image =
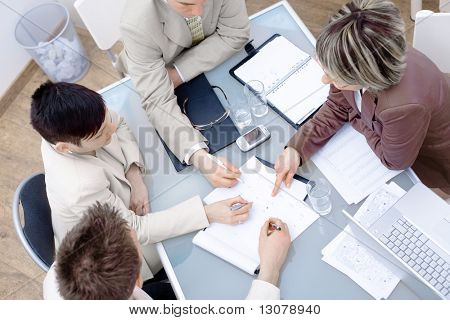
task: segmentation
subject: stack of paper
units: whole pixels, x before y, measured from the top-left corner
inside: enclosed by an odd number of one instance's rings
[[[403,171],[390,170],[385,167],[371,149],[367,143],[366,138],[361,134],[352,128],[350,124],[346,124],[327,142],[328,143],[310,158],[344,199],[349,204],[358,203],[371,193],[378,189],[389,180]]]
[[[232,188],[217,188],[203,200],[207,203],[211,203],[240,195],[247,200],[254,203],[248,220],[238,225],[229,225],[213,223],[204,231],[200,231],[193,239],[193,243],[253,275],[259,264],[259,258],[258,249],[260,229],[268,218],[275,217],[284,221],[288,226],[292,241],[297,237],[317,219],[318,215],[314,212],[302,201],[306,195],[305,183],[294,180],[289,190],[283,186],[276,197],[271,196],[276,176],[274,172],[261,164],[254,156],[240,169],[242,173],[239,184]]]
[[[398,276],[399,272],[395,267],[375,252],[356,239],[356,237],[349,225],[321,251],[323,255],[322,260],[326,262],[348,276],[371,295],[376,299],[387,299],[397,285],[400,280]],[[406,192],[395,183],[391,182],[370,195],[357,212],[354,217],[358,221],[364,226],[368,227],[378,219],[402,197]]]
[[[356,239],[349,226],[347,227],[321,251],[323,255],[322,260],[326,262],[349,277],[372,296],[376,299],[387,299],[401,279],[388,267],[386,266],[384,258],[378,255]]]

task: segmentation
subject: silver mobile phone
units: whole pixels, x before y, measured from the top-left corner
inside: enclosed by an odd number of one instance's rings
[[[239,137],[236,141],[236,142],[238,146],[242,151],[246,152],[254,148],[270,138],[270,133],[268,129],[262,125],[260,125],[256,127],[245,133]]]

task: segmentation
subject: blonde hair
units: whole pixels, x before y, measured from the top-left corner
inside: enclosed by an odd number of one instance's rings
[[[330,24],[326,26],[319,36],[316,46],[317,57],[322,66],[331,77],[350,85],[359,85],[374,91],[380,91],[398,83],[401,79],[406,65],[405,60],[406,43],[404,23],[397,8],[392,2],[383,0],[353,0],[342,7],[331,19]]]

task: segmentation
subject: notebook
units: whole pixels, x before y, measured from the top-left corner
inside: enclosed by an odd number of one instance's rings
[[[320,107],[326,101],[329,91],[329,85],[326,85],[321,82],[323,71],[317,62],[310,56],[281,35],[275,34],[261,46],[253,51],[256,51],[230,70],[230,74],[240,82],[244,84],[252,80],[258,80],[263,83],[266,90],[268,104],[292,125],[296,127],[303,122]]]
[[[267,219],[271,217],[278,217],[288,225],[292,241],[311,225],[319,217],[302,200],[306,195],[306,185],[295,179],[289,189],[284,186],[276,197],[271,196],[276,176],[274,171],[261,164],[256,158],[252,156],[240,169],[242,173],[240,182],[234,188],[217,188],[203,200],[208,204],[240,195],[247,200],[254,203],[250,213],[249,219],[242,224],[236,225],[229,225],[214,223],[204,230],[198,232],[193,240],[194,244],[243,270],[252,275],[256,273],[259,265],[258,249],[260,229]]]
[[[357,132],[348,122],[317,152],[310,158],[314,163],[339,193],[348,204],[355,204],[361,201],[367,196],[381,187],[388,181],[403,171],[397,170],[390,170],[384,166],[369,146],[363,134]]]
[[[178,106],[182,106],[186,98],[188,98],[187,117],[195,124],[207,124],[219,118],[225,111],[225,110],[205,75],[201,74],[190,81],[181,85],[174,90],[177,97]],[[236,141],[240,135],[233,122],[229,116],[228,118],[209,129],[201,131],[202,135],[208,140],[209,153],[213,154]],[[180,161],[172,152],[158,134],[177,172],[181,171],[188,166]]]

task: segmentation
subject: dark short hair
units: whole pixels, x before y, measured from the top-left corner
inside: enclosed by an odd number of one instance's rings
[[[67,142],[79,145],[81,140],[89,138],[95,135],[100,129],[104,121],[106,113],[106,109],[104,101],[100,94],[81,85],[63,82],[55,83],[47,81],[38,88],[32,96],[31,109],[31,123],[33,127],[43,138],[51,143],[63,142]]]
[[[138,251],[130,233],[130,229],[126,221],[121,217],[116,209],[112,209],[109,205],[101,205],[97,203],[89,208],[78,224],[70,230],[62,241],[56,257],[56,276],[60,294],[65,300],[125,300],[131,296],[139,273],[141,264]]]

